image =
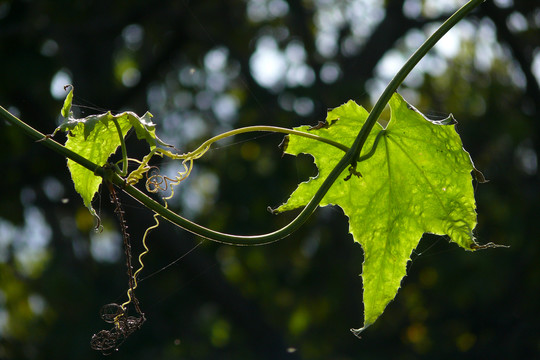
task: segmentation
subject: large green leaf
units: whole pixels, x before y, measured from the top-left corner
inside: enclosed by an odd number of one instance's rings
[[[73,87],[66,97],[61,113],[65,120],[55,131],[61,130],[67,132],[66,147],[100,166],[105,165],[110,156],[116,152],[121,143],[120,135],[116,127],[115,122],[119,125],[123,139],[133,126],[139,139],[145,139],[153,149],[156,145],[166,145],[155,134],[155,125],[151,120],[152,115],[148,112],[141,117],[132,112],[125,112],[115,115],[110,112],[78,119],[74,117],[71,110],[73,94]],[[93,215],[98,217],[92,206],[91,202],[101,183],[102,178],[75,162],[68,159],[68,165],[76,191],[81,195],[85,205]]]
[[[390,101],[391,117],[373,156],[357,164],[357,169],[363,176],[353,176],[345,180],[350,173],[346,170],[330,189],[320,205],[339,205],[349,218],[350,231],[355,241],[361,244],[364,252],[363,274],[364,328],[353,331],[357,334],[375,321],[382,313],[387,305],[395,296],[406,273],[406,265],[424,232],[450,236],[450,240],[467,250],[478,249],[473,236],[476,219],[475,204],[471,173],[474,167],[469,155],[463,148],[461,140],[455,129],[453,116],[441,122],[429,120],[404,101],[400,95],[395,94]],[[284,152],[294,155],[305,153],[312,154],[319,171],[318,176],[300,184],[285,204],[275,210],[280,212],[305,206],[343,155],[343,151],[307,138],[291,135]],[[310,132],[350,146],[367,118],[367,111],[352,101],[327,113],[327,128],[313,129],[303,125],[296,130]],[[377,124],[369,136],[362,154],[369,152],[377,135],[383,128]]]

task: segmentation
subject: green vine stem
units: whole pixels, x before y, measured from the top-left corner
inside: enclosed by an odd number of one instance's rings
[[[234,245],[260,245],[274,242],[290,235],[302,225],[316,209],[332,185],[348,166],[354,167],[369,134],[392,95],[410,72],[432,47],[456,24],[484,0],[470,0],[437,29],[425,42],[408,60],[387,86],[372,110],[351,147],[339,161],[310,201],[292,222],[280,229],[267,234],[246,236],[228,234],[209,229],[182,217],[152,199],[135,187],[127,184],[123,178],[109,168],[99,166],[71,151],[20,120],[0,106],[0,116],[10,123],[20,128],[36,141],[42,141],[44,145],[76,162],[118,186],[135,199],[165,219],[184,229],[202,237],[222,243]],[[200,152],[204,149],[201,145]]]
[[[212,138],[207,140],[195,150],[186,155],[189,157],[205,151],[215,142],[234,135],[251,132],[269,132],[290,134],[304,137],[319,141],[335,147],[345,152],[349,151],[350,148],[338,142],[313,134],[291,129],[272,126],[250,126],[232,130],[218,135]]]
[[[438,41],[452,28],[469,13],[486,0],[470,0],[459,9],[436,30],[415,52],[402,67],[386,87],[374,106],[351,148],[352,156],[353,159],[358,156],[371,130],[393,94],[417,64]]]
[[[49,136],[42,133],[24,122],[13,115],[3,107],[0,105],[0,117],[2,118],[12,125],[16,126],[34,140],[44,145],[57,153],[62,155],[74,161],[93,172],[97,175],[102,177],[106,177],[107,170],[82,156],[72,151],[54,140]]]

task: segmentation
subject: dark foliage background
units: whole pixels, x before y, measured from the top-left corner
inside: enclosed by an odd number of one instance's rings
[[[443,238],[425,236],[411,257],[410,270],[399,293],[378,322],[359,341],[347,329],[362,325],[361,278],[362,250],[347,233],[347,220],[338,208],[321,208],[303,229],[282,241],[265,247],[229,247],[201,240],[166,223],[151,234],[143,278],[184,256],[174,264],[141,282],[137,294],[148,319],[141,330],[131,336],[111,358],[140,359],[301,359],[535,358],[540,355],[539,309],[540,291],[539,178],[537,164],[540,129],[540,6],[536,0],[487,1],[437,47],[399,90],[418,109],[436,118],[454,113],[466,148],[490,182],[477,187],[479,222],[476,232],[479,241],[511,246],[468,254]],[[163,138],[183,150],[191,150],[205,138],[231,128],[257,124],[291,127],[324,119],[326,108],[335,107],[351,98],[368,108],[398,67],[436,26],[464,1],[229,0],[225,1],[25,1],[0,1],[0,103],[39,130],[50,133],[57,125],[66,82],[75,84],[75,108],[82,116],[111,109],[153,112]],[[127,280],[118,226],[105,188],[95,202],[103,220],[104,230],[98,235],[70,181],[64,159],[25,137],[20,131],[2,122],[0,162],[0,359],[95,359],[103,356],[89,348],[90,336],[105,327],[98,314],[101,305],[124,301]],[[281,158],[279,135],[239,137],[220,145],[196,164],[196,171],[179,189],[173,205],[177,211],[218,230],[246,234],[261,233],[282,227],[293,215],[272,216],[265,208],[282,203],[297,183],[317,173],[309,157]],[[142,233],[152,222],[152,214],[124,195],[123,200],[135,254],[140,250]],[[128,141],[130,156],[139,158],[147,149],[132,137]]]

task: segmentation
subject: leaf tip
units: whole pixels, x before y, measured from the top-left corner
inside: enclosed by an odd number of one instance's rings
[[[286,153],[289,142],[289,135],[286,135],[283,139],[281,143],[278,146],[278,148],[282,150],[285,154]]]
[[[318,124],[314,126],[310,126],[307,130],[310,131],[312,130],[327,129],[340,119],[339,118],[338,116],[338,118],[323,120],[325,121],[318,121]]]
[[[363,327],[358,329],[350,328],[351,333],[359,339],[361,339],[361,333],[368,328],[371,324],[368,324]]]
[[[470,246],[472,250],[482,250],[490,248],[509,248],[511,247],[507,245],[503,245],[492,243],[494,242],[491,242],[481,245],[474,243]]]
[[[457,121],[451,112],[446,118],[439,120],[431,119],[427,117],[415,107],[403,99],[399,94],[395,93],[396,97],[396,102],[398,98],[399,99],[404,102],[408,110],[410,110],[417,113],[425,119],[436,125],[455,125],[459,123]]]
[[[62,108],[61,110],[61,114],[64,118],[68,118],[71,112],[73,93],[74,88],[73,85],[69,84],[64,86],[64,90],[67,91],[68,88],[72,88],[71,89],[67,95]]]
[[[473,173],[475,180],[479,183],[486,183],[490,181],[486,179],[482,172],[473,166]]]
[[[454,125],[458,124],[457,120],[454,117],[452,113],[450,113],[448,117],[444,119],[440,120],[432,121],[434,124],[443,125]]]
[[[152,120],[153,116],[150,112],[147,111],[143,116],[139,119],[142,124],[149,127],[155,127],[155,125]]]

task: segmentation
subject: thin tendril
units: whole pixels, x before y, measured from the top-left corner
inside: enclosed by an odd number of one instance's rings
[[[184,171],[179,171],[177,177],[171,178],[156,173],[148,177],[146,184],[147,191],[155,193],[161,190],[162,191],[172,190],[170,196],[163,197],[165,204],[165,208],[168,208],[167,200],[171,199],[174,195],[174,187],[189,176],[193,167],[193,159],[188,160],[184,160],[182,164],[184,168]],[[138,259],[140,266],[130,278],[130,286],[127,292],[128,300],[121,305],[122,309],[124,309],[133,301],[137,309],[138,307],[138,303],[134,295],[134,291],[138,285],[137,279],[138,275],[144,268],[143,257],[150,251],[146,243],[146,239],[150,231],[156,228],[160,225],[159,218],[160,214],[154,213],[155,224],[146,229],[142,239],[144,250],[139,256]]]
[[[143,256],[147,254],[150,251],[146,243],[146,239],[149,232],[154,229],[158,227],[160,223],[158,217],[159,219],[159,214],[154,214],[155,224],[146,229],[142,239],[142,243],[145,250],[139,255],[138,259],[140,266],[138,270],[133,274],[133,286],[127,292],[128,300],[121,305],[123,309],[133,300],[131,295],[133,291],[137,288],[138,284],[137,279],[138,275],[144,268],[144,264],[142,260]]]

